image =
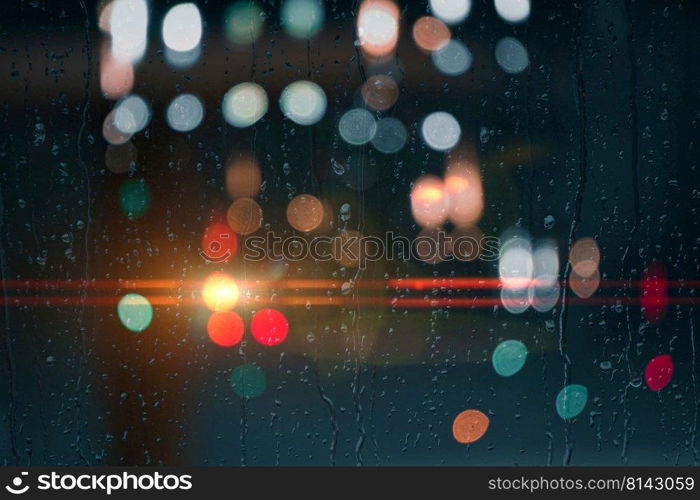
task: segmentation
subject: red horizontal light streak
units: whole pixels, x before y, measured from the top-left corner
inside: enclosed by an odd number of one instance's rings
[[[356,282],[342,280],[318,279],[256,280],[236,280],[241,288],[258,289],[282,288],[287,289],[341,289],[345,283],[350,283],[352,288],[385,289],[430,290],[440,289],[459,290],[498,289],[504,284],[499,278],[466,278],[397,278],[385,280],[362,279]],[[122,290],[128,289],[200,289],[205,280],[177,280],[155,279],[125,280],[19,280],[0,280],[0,287],[7,289],[21,289],[30,290],[43,289],[66,290],[104,289]],[[601,280],[599,288],[639,288],[641,281]],[[700,288],[700,280],[670,280],[666,282],[669,288]],[[524,287],[538,284],[536,279],[508,279],[508,285],[514,287]],[[560,286],[566,286],[566,281],[561,279]]]
[[[260,305],[313,306],[337,306],[344,307],[365,306],[407,308],[424,308],[447,307],[469,308],[478,307],[493,307],[502,305],[500,298],[478,297],[425,297],[323,296],[292,296],[288,297],[242,297],[237,305],[253,306]],[[9,306],[69,306],[101,306],[116,307],[121,296],[1,296],[0,305]],[[565,300],[566,304],[589,305],[639,304],[639,297],[593,297],[585,299],[569,295]],[[200,297],[174,297],[154,295],[145,296],[153,306],[204,306]],[[694,305],[700,301],[695,297],[670,297],[669,305]]]

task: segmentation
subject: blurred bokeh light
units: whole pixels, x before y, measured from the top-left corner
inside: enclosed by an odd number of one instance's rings
[[[380,57],[389,55],[394,49],[399,37],[399,7],[391,0],[364,0],[360,6],[357,18],[357,35],[362,49],[367,55]]]
[[[443,181],[439,177],[427,175],[417,180],[411,191],[411,208],[414,219],[421,227],[428,228],[435,228],[441,226],[446,219],[448,214],[448,206],[449,201],[445,189]]]
[[[291,36],[296,38],[305,39],[313,37],[323,26],[325,18],[325,10],[322,0],[284,0],[281,10],[281,24],[284,30]]]
[[[437,18],[448,24],[452,25],[460,23],[466,19],[470,12],[472,4],[472,0],[430,0],[429,3],[431,11]]]
[[[254,124],[264,116],[268,109],[268,98],[264,89],[258,84],[251,82],[244,82],[233,87],[224,95],[222,103],[222,111],[225,121],[235,127],[241,128],[248,127]]]
[[[124,327],[134,332],[140,332],[146,329],[151,323],[153,316],[153,308],[147,298],[137,293],[130,293],[123,296],[120,300],[117,307],[118,316]]]
[[[202,298],[206,307],[213,311],[219,312],[228,311],[234,308],[238,301],[239,297],[239,287],[233,278],[228,274],[221,272],[216,272],[207,277],[202,288]]]
[[[310,81],[297,81],[290,84],[283,90],[279,101],[280,107],[285,116],[299,125],[313,125],[323,118],[327,105],[326,95],[321,87],[315,83]]]
[[[240,235],[248,235],[253,233],[259,229],[262,225],[263,215],[262,209],[256,201],[250,198],[237,198],[229,207],[227,213],[227,222],[231,229]]]
[[[224,311],[218,312],[214,311],[210,316],[207,323],[207,333],[212,342],[222,347],[231,347],[240,343],[244,335],[245,326],[243,320],[240,315],[232,311]]]

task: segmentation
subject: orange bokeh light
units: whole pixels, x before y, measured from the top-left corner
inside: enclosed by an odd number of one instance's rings
[[[596,241],[592,238],[586,237],[578,240],[573,244],[569,253],[569,258],[574,272],[579,276],[585,278],[591,277],[598,269],[600,261],[600,251]]]
[[[413,216],[416,222],[421,226],[425,228],[435,228],[441,225],[445,220],[447,216],[448,202],[443,181],[437,177],[428,175],[420,178],[415,184],[411,193],[411,207]]]
[[[224,311],[222,312],[213,312],[210,317],[207,323],[207,333],[211,340],[216,344],[223,347],[230,347],[239,343],[243,337],[245,328],[243,320],[240,315],[232,311]]]
[[[588,299],[597,291],[600,285],[600,274],[597,268],[588,276],[580,276],[573,268],[569,278],[569,285],[574,294],[583,299]]]
[[[480,439],[487,431],[490,422],[488,417],[481,411],[473,409],[469,409],[460,413],[454,420],[452,429],[455,440],[462,444],[466,444],[474,442]]]
[[[227,211],[227,222],[231,229],[240,235],[248,235],[253,233],[261,227],[263,219],[263,213],[259,204],[251,198],[237,198],[230,206]]]
[[[396,103],[399,95],[399,89],[398,85],[394,79],[387,75],[380,74],[369,77],[362,86],[361,90],[361,94],[366,105],[376,110],[387,110]]]
[[[306,194],[301,194],[292,199],[288,205],[286,214],[289,224],[297,230],[303,232],[309,232],[314,230],[320,226],[324,218],[324,209],[323,205],[319,199],[312,195]]]
[[[431,52],[438,50],[446,45],[449,41],[451,37],[450,29],[442,22],[436,18],[429,16],[423,16],[416,21],[413,27],[413,36],[416,43],[420,48],[426,51]]]
[[[480,219],[483,212],[483,190],[479,170],[463,163],[456,163],[447,168],[444,185],[448,200],[448,214],[451,221],[458,226],[463,226],[476,224]]]
[[[230,160],[226,168],[226,188],[229,195],[232,199],[243,198],[253,198],[257,196],[259,192],[262,178],[260,168],[257,162],[253,157],[246,156]]]

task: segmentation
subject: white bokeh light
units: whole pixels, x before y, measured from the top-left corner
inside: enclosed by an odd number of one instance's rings
[[[525,70],[529,64],[529,59],[527,51],[523,44],[515,38],[509,37],[504,37],[497,42],[495,50],[495,57],[498,64],[504,72],[511,74],[518,74]]]
[[[557,280],[546,279],[541,281],[537,280],[529,287],[528,294],[531,305],[535,310],[542,313],[550,311],[558,302],[560,294],[560,286]]]
[[[179,69],[187,68],[196,63],[200,56],[202,51],[202,45],[198,44],[194,49],[184,52],[173,50],[166,46],[164,53],[166,62],[174,68]]]
[[[533,253],[534,274],[536,281],[541,282],[556,281],[559,274],[559,259],[557,247],[552,243],[548,242],[543,244],[538,245]]]
[[[546,312],[552,309],[559,300],[560,288],[558,277],[559,273],[559,260],[558,251],[555,244],[550,241],[545,241],[537,246],[532,254],[534,279],[529,290],[531,304],[534,309],[539,312]]]
[[[430,0],[430,8],[433,15],[447,24],[453,25],[462,22],[469,15],[471,8],[472,0]]]
[[[518,23],[528,19],[530,12],[530,0],[494,0],[494,6],[499,16],[505,21],[511,23]]]
[[[339,132],[344,141],[352,145],[362,145],[371,141],[376,133],[377,126],[376,121],[372,114],[366,110],[362,109],[351,109],[344,114],[341,118],[338,125]]]
[[[421,132],[423,139],[430,148],[439,151],[447,151],[453,148],[458,142],[461,136],[461,127],[455,118],[450,113],[440,111],[432,113],[425,118],[421,127]]]
[[[197,47],[200,43],[202,35],[202,20],[200,12],[197,6],[193,3],[181,3],[171,8],[167,13],[163,21],[162,30],[163,41],[168,48],[177,52],[186,52],[191,51]]]
[[[298,81],[292,83],[285,88],[282,93],[279,100],[280,108],[286,117],[298,124],[307,126],[315,124],[324,116],[327,105],[326,95],[321,87],[313,82],[309,81]]]
[[[227,123],[233,126],[241,128],[251,126],[263,117],[267,111],[268,107],[268,98],[266,92],[260,85],[250,82],[245,82],[232,87],[224,96],[222,103],[222,112]]]
[[[166,120],[169,126],[174,130],[181,132],[188,132],[199,126],[204,116],[204,108],[199,98],[191,94],[183,94],[174,98],[168,106],[166,113]]]
[[[105,118],[102,129],[104,139],[111,145],[120,145],[125,144],[132,138],[132,134],[126,134],[118,130],[115,126],[114,120],[115,110],[113,109]]]
[[[457,76],[463,74],[471,67],[473,58],[471,53],[467,47],[459,41],[452,39],[445,46],[433,52],[431,56],[434,65],[440,72],[448,76]]]
[[[393,50],[398,40],[399,28],[399,13],[397,5],[389,0],[365,0],[360,7],[357,19],[357,33],[360,44],[364,51],[373,56],[385,56]]]
[[[516,287],[502,287],[500,293],[501,303],[506,310],[512,314],[522,314],[529,308],[531,301],[529,288],[525,287],[520,288]]]
[[[500,246],[499,265],[499,276],[504,289],[510,288],[527,290],[531,283],[534,271],[534,265],[532,251],[532,245],[528,234],[523,230],[516,228],[511,228],[502,234],[502,242]]]
[[[109,27],[112,37],[112,53],[116,60],[134,62],[141,58],[146,50],[149,17],[148,6],[145,0],[115,0],[112,5],[109,20]]]
[[[379,151],[386,154],[392,154],[401,150],[404,146],[407,140],[407,132],[405,127],[399,119],[391,117],[381,118],[377,123],[377,127],[376,132],[371,141],[373,146]]]
[[[502,250],[499,262],[499,271],[501,279],[506,286],[518,288],[529,285],[529,281],[532,279],[533,267],[532,256],[529,249],[523,246],[515,245]]]
[[[132,135],[140,132],[147,127],[151,119],[151,111],[150,107],[143,97],[135,94],[131,94],[118,101],[114,108],[113,121],[114,128],[123,134],[128,135]]]

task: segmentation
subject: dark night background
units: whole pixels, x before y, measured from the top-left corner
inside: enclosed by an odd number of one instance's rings
[[[276,2],[260,2],[268,16],[265,31],[253,47],[231,47],[221,34],[225,2],[198,0],[204,21],[203,51],[197,65],[177,72],[164,61],[159,26],[171,1],[153,2],[147,55],[136,69],[135,91],[148,99],[154,112],[150,126],[132,139],[138,153],[135,170],[119,175],[106,169],[102,123],[113,104],[100,93],[98,3],[86,1],[11,0],[0,7],[0,260],[3,280],[160,279],[199,280],[216,269],[198,256],[201,234],[212,212],[227,208],[223,166],[231,155],[247,151],[259,159],[265,184],[259,198],[268,226],[285,235],[284,211],[291,196],[308,192],[331,203],[337,224],[371,235],[391,231],[417,235],[408,199],[411,183],[424,173],[442,173],[445,155],[428,149],[418,133],[421,118],[433,110],[450,110],[462,126],[462,140],[481,169],[486,203],[480,230],[495,237],[514,224],[557,242],[563,264],[572,240],[594,236],[600,247],[602,280],[638,281],[648,262],[664,261],[671,281],[696,280],[699,266],[700,3],[656,0],[533,1],[529,21],[513,27],[497,17],[491,1],[474,0],[469,18],[452,31],[475,55],[471,70],[459,77],[443,77],[411,41],[410,25],[428,10],[426,1],[402,1],[402,32],[396,59],[386,68],[399,78],[400,99],[388,113],[402,120],[410,134],[402,152],[385,156],[368,146],[350,147],[339,139],[336,123],[342,113],[359,102],[358,90],[368,72],[353,41],[355,3],[326,1],[326,26],[311,42],[292,40],[279,29]],[[239,347],[222,350],[206,337],[207,310],[187,303],[156,307],[152,325],[137,335],[122,328],[114,308],[96,305],[3,305],[0,350],[0,452],[5,465],[157,464],[246,465],[698,465],[697,315],[692,305],[671,305],[660,323],[648,323],[634,299],[639,289],[623,286],[598,292],[620,299],[606,305],[558,305],[551,312],[514,315],[497,308],[287,307],[291,335],[285,343],[271,350],[248,339]],[[284,119],[276,103],[282,87],[298,79],[312,79],[326,90],[329,111],[317,126],[299,127]],[[270,111],[253,128],[233,129],[220,116],[221,97],[233,84],[254,79],[270,96]],[[396,261],[371,264],[359,280],[426,276],[497,277],[496,265],[484,262],[436,264]],[[203,125],[187,134],[170,130],[163,117],[166,104],[185,90],[202,96],[206,111]],[[530,352],[523,371],[510,379],[496,376],[489,360],[495,345],[508,338],[523,340]],[[149,212],[132,221],[119,211],[118,191],[128,176],[145,179],[154,194]],[[480,408],[492,420],[485,438],[468,446],[454,442],[451,431],[453,417],[465,408]],[[241,399],[230,389],[229,373],[244,361],[257,363],[267,375],[267,390],[259,398]],[[515,36],[528,48],[530,66],[513,77],[500,70],[493,57],[494,43],[503,36]],[[553,400],[566,382],[588,386],[588,406],[574,421],[564,422],[556,413]],[[641,381],[647,360],[663,352],[672,354],[676,370],[671,384],[657,394]],[[287,266],[287,278],[344,279],[356,274],[333,264],[305,262]],[[237,260],[227,268],[233,275],[263,273]],[[4,286],[3,296],[27,295],[19,286]],[[694,288],[671,288],[670,295],[695,296]],[[350,220],[339,219],[340,206],[350,205]],[[171,290],[169,296],[187,297],[191,290]]]

